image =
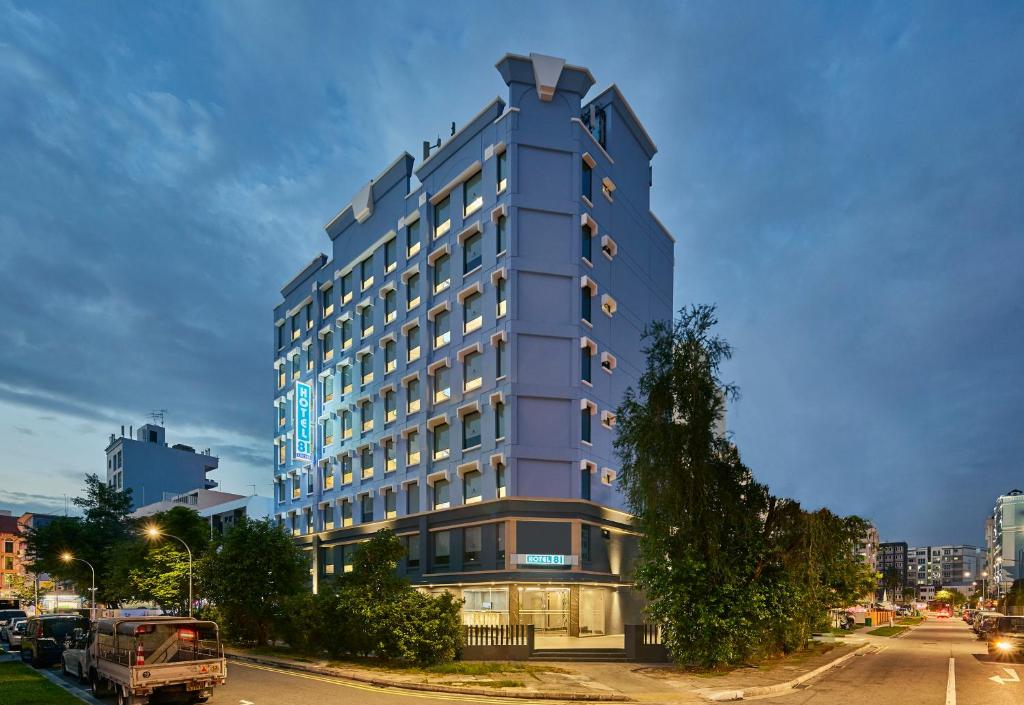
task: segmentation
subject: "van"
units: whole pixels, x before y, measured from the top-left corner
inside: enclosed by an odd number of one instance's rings
[[[37,668],[59,662],[67,641],[72,639],[76,629],[87,630],[89,625],[88,620],[79,615],[50,615],[38,617],[32,617],[27,620],[21,642],[21,659]]]

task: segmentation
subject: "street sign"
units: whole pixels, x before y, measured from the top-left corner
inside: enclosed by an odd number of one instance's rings
[[[295,393],[294,408],[294,459],[308,461],[312,459],[312,422],[311,418],[312,392],[311,384],[296,381],[294,389]]]
[[[523,554],[520,556],[522,564],[529,565],[563,565],[567,562],[564,555],[556,554]]]

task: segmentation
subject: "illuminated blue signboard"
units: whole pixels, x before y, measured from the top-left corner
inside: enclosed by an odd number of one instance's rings
[[[565,556],[561,555],[545,554],[521,554],[519,563],[527,565],[556,565],[560,566],[566,564]]]
[[[304,460],[308,461],[312,459],[312,423],[311,419],[312,391],[310,384],[296,381],[294,389],[295,393],[294,416],[294,458],[298,460]]]

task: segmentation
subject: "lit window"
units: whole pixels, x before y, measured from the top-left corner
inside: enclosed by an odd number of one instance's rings
[[[287,446],[283,443],[278,446],[278,460],[280,465],[284,465],[286,462],[286,450]]]
[[[353,479],[352,470],[352,460],[351,456],[346,454],[342,456],[341,463],[341,478],[342,484],[351,484]]]
[[[500,193],[505,190],[507,183],[507,150],[504,150],[496,156],[496,162],[497,192]]]
[[[450,284],[450,254],[443,254],[436,259],[433,265],[433,273],[434,277],[433,284],[433,289],[435,294],[440,292],[447,288]]]
[[[322,466],[322,482],[324,490],[331,490],[334,486],[334,477],[333,466],[328,463]]]
[[[372,353],[367,353],[360,359],[361,377],[361,385],[364,386],[373,381],[373,357]]]
[[[432,456],[433,460],[443,460],[448,458],[450,454],[449,424],[445,423],[441,423],[433,429],[433,452]]]
[[[346,394],[352,392],[352,369],[350,365],[346,364],[341,367],[341,393]]]
[[[463,244],[463,271],[464,275],[472,271],[481,266],[482,260],[482,234],[478,232],[468,237],[467,237]]]
[[[292,475],[292,499],[297,499],[301,497],[301,478],[298,474]]]
[[[333,332],[329,329],[324,335],[322,339],[322,347],[323,361],[328,361],[332,359],[334,354],[333,343]],[[311,362],[311,355],[310,360]]]
[[[334,309],[333,296],[333,285],[329,285],[321,290],[321,304],[323,317],[326,318],[333,314]]]
[[[450,194],[446,196],[434,206],[434,237],[437,238],[447,233],[450,228]]]
[[[343,500],[341,504],[342,526],[345,527],[353,526],[352,506],[352,502],[348,500]]]
[[[469,563],[479,562],[482,546],[481,526],[463,528],[463,556],[464,562]]]
[[[451,372],[448,367],[441,367],[435,370],[433,377],[434,381],[434,389],[433,400],[435,404],[446,402],[451,398],[450,380]]]
[[[462,449],[465,450],[479,446],[481,443],[481,414],[478,412],[471,412],[463,417]]]
[[[418,412],[420,408],[420,382],[416,379],[412,379],[407,386],[407,414],[412,414]]]
[[[367,494],[362,496],[361,503],[361,523],[371,523],[374,519],[373,494]]]
[[[347,303],[352,299],[353,293],[353,273],[350,271],[342,276],[341,281],[341,303],[343,304]]]
[[[390,239],[384,245],[385,269],[385,274],[389,273],[397,267],[397,239]]]
[[[407,352],[407,361],[411,362],[419,358],[420,354],[420,326],[414,325],[406,332]]]
[[[396,506],[397,502],[396,494],[392,489],[388,488],[384,490],[384,519],[394,519],[397,515],[397,510]]]
[[[385,343],[384,351],[385,353],[385,374],[392,372],[397,368],[397,347],[395,341],[390,340]]]
[[[406,226],[406,242],[407,258],[410,258],[420,251],[420,221],[418,218]]]
[[[480,352],[474,352],[466,354],[463,362],[464,370],[464,391],[468,392],[476,389],[482,386],[483,368],[483,354]]]
[[[582,164],[582,196],[592,201],[592,190],[593,174],[591,166],[584,161]]]
[[[397,295],[396,290],[392,289],[386,292],[384,300],[385,308],[385,326],[397,319]]]
[[[342,435],[343,439],[350,439],[352,436],[352,413],[348,410],[342,410],[341,419]]]
[[[360,313],[361,333],[361,337],[365,338],[373,334],[374,330],[373,319],[373,305],[366,305]]]
[[[466,297],[463,303],[464,325],[464,332],[468,333],[481,327],[482,323],[483,295],[479,292],[476,292]]]
[[[496,297],[496,317],[499,318],[505,315],[507,311],[507,280],[503,277],[498,279],[495,285]]]
[[[440,567],[448,566],[450,562],[450,531],[438,531],[433,533],[432,536],[434,546],[433,557],[433,565]],[[435,509],[440,508],[436,500],[435,501]],[[443,504],[448,507],[447,501]],[[435,494],[437,489],[435,485]]]
[[[287,422],[287,406],[284,402],[278,403],[278,427],[284,427]]]
[[[293,314],[290,319],[291,337],[293,341],[297,340],[301,335],[301,326],[300,326],[298,314]]]
[[[372,285],[374,281],[372,256],[364,260],[360,263],[361,285],[361,289],[365,290]]]
[[[329,530],[334,528],[334,514],[333,507],[328,505],[322,508],[321,512],[322,516],[322,522],[324,530]],[[334,569],[333,562],[325,564],[325,572],[333,573]],[[326,553],[330,554],[330,549],[326,549]]]
[[[397,460],[395,442],[391,439],[387,439],[383,443],[385,458],[385,472],[394,472],[397,468]]]
[[[420,459],[419,440],[419,434],[417,430],[413,430],[408,433],[406,441],[406,465],[410,466],[418,464]]]
[[[463,193],[464,217],[466,217],[480,208],[483,202],[482,187],[482,172],[478,172],[463,182]]]
[[[506,432],[505,405],[503,402],[499,401],[494,405],[495,421],[495,436],[496,440],[500,440],[504,439]]]
[[[392,390],[390,390],[385,393],[384,399],[385,413],[385,423],[391,423],[397,419],[397,394]]]
[[[334,384],[334,380],[333,376],[329,375],[322,379],[322,399],[324,403],[332,401],[334,393],[333,390]]]
[[[360,406],[360,410],[361,432],[365,433],[373,429],[373,408],[372,403],[368,401],[364,401]]]
[[[373,477],[373,447],[368,445],[363,447],[360,453],[360,457],[361,479],[369,479]]]
[[[312,371],[315,365],[314,360],[314,353],[311,346],[303,351],[306,363],[304,368],[308,371]],[[325,360],[330,359],[333,355],[333,345],[329,348],[325,348],[322,353]],[[330,349],[330,355],[328,352]]]
[[[496,495],[499,499],[505,497],[507,492],[506,487],[506,478],[505,465],[500,462],[495,465],[496,489]]]
[[[299,379],[301,372],[301,362],[299,354],[295,354],[292,359],[292,378],[295,380]]]
[[[434,349],[442,347],[450,342],[450,312],[446,311],[441,311],[434,317]]]
[[[280,365],[277,369],[276,373],[277,379],[277,384],[278,388],[283,388],[286,382],[286,370],[284,365]]]
[[[437,479],[433,486],[433,509],[440,509],[448,508],[450,505],[450,489],[449,482],[444,479]]]
[[[346,318],[342,321],[341,328],[341,333],[342,341],[341,345],[342,349],[346,349],[352,345],[352,335],[353,325],[351,319]]]
[[[415,308],[420,302],[420,295],[419,291],[420,285],[420,273],[415,273],[410,275],[406,283],[407,297],[407,309]]]
[[[334,440],[334,430],[333,432],[334,425],[331,418],[323,419],[322,426],[323,445],[328,446],[332,444]]]

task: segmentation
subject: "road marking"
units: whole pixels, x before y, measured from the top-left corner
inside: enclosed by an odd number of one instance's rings
[[[955,661],[953,657],[949,657],[948,674],[946,693],[945,705],[956,705],[955,669]]]
[[[996,675],[989,678],[989,679],[1001,685],[1008,683],[1015,683],[1020,682],[1020,678],[1014,669],[1004,667],[1002,670],[1008,674],[1008,677]]]
[[[245,700],[244,699],[239,701],[239,705],[254,705],[256,704],[251,701]]]
[[[406,690],[399,687],[386,687],[364,684],[344,679],[258,665],[250,663],[232,662],[232,666],[238,666],[277,673],[289,676],[328,683],[350,688],[373,692],[386,692],[392,695],[403,697],[426,699],[494,704],[495,700],[487,697],[455,694],[431,691],[418,691]],[[552,700],[529,700],[516,698],[514,702],[518,705],[552,705]]]

